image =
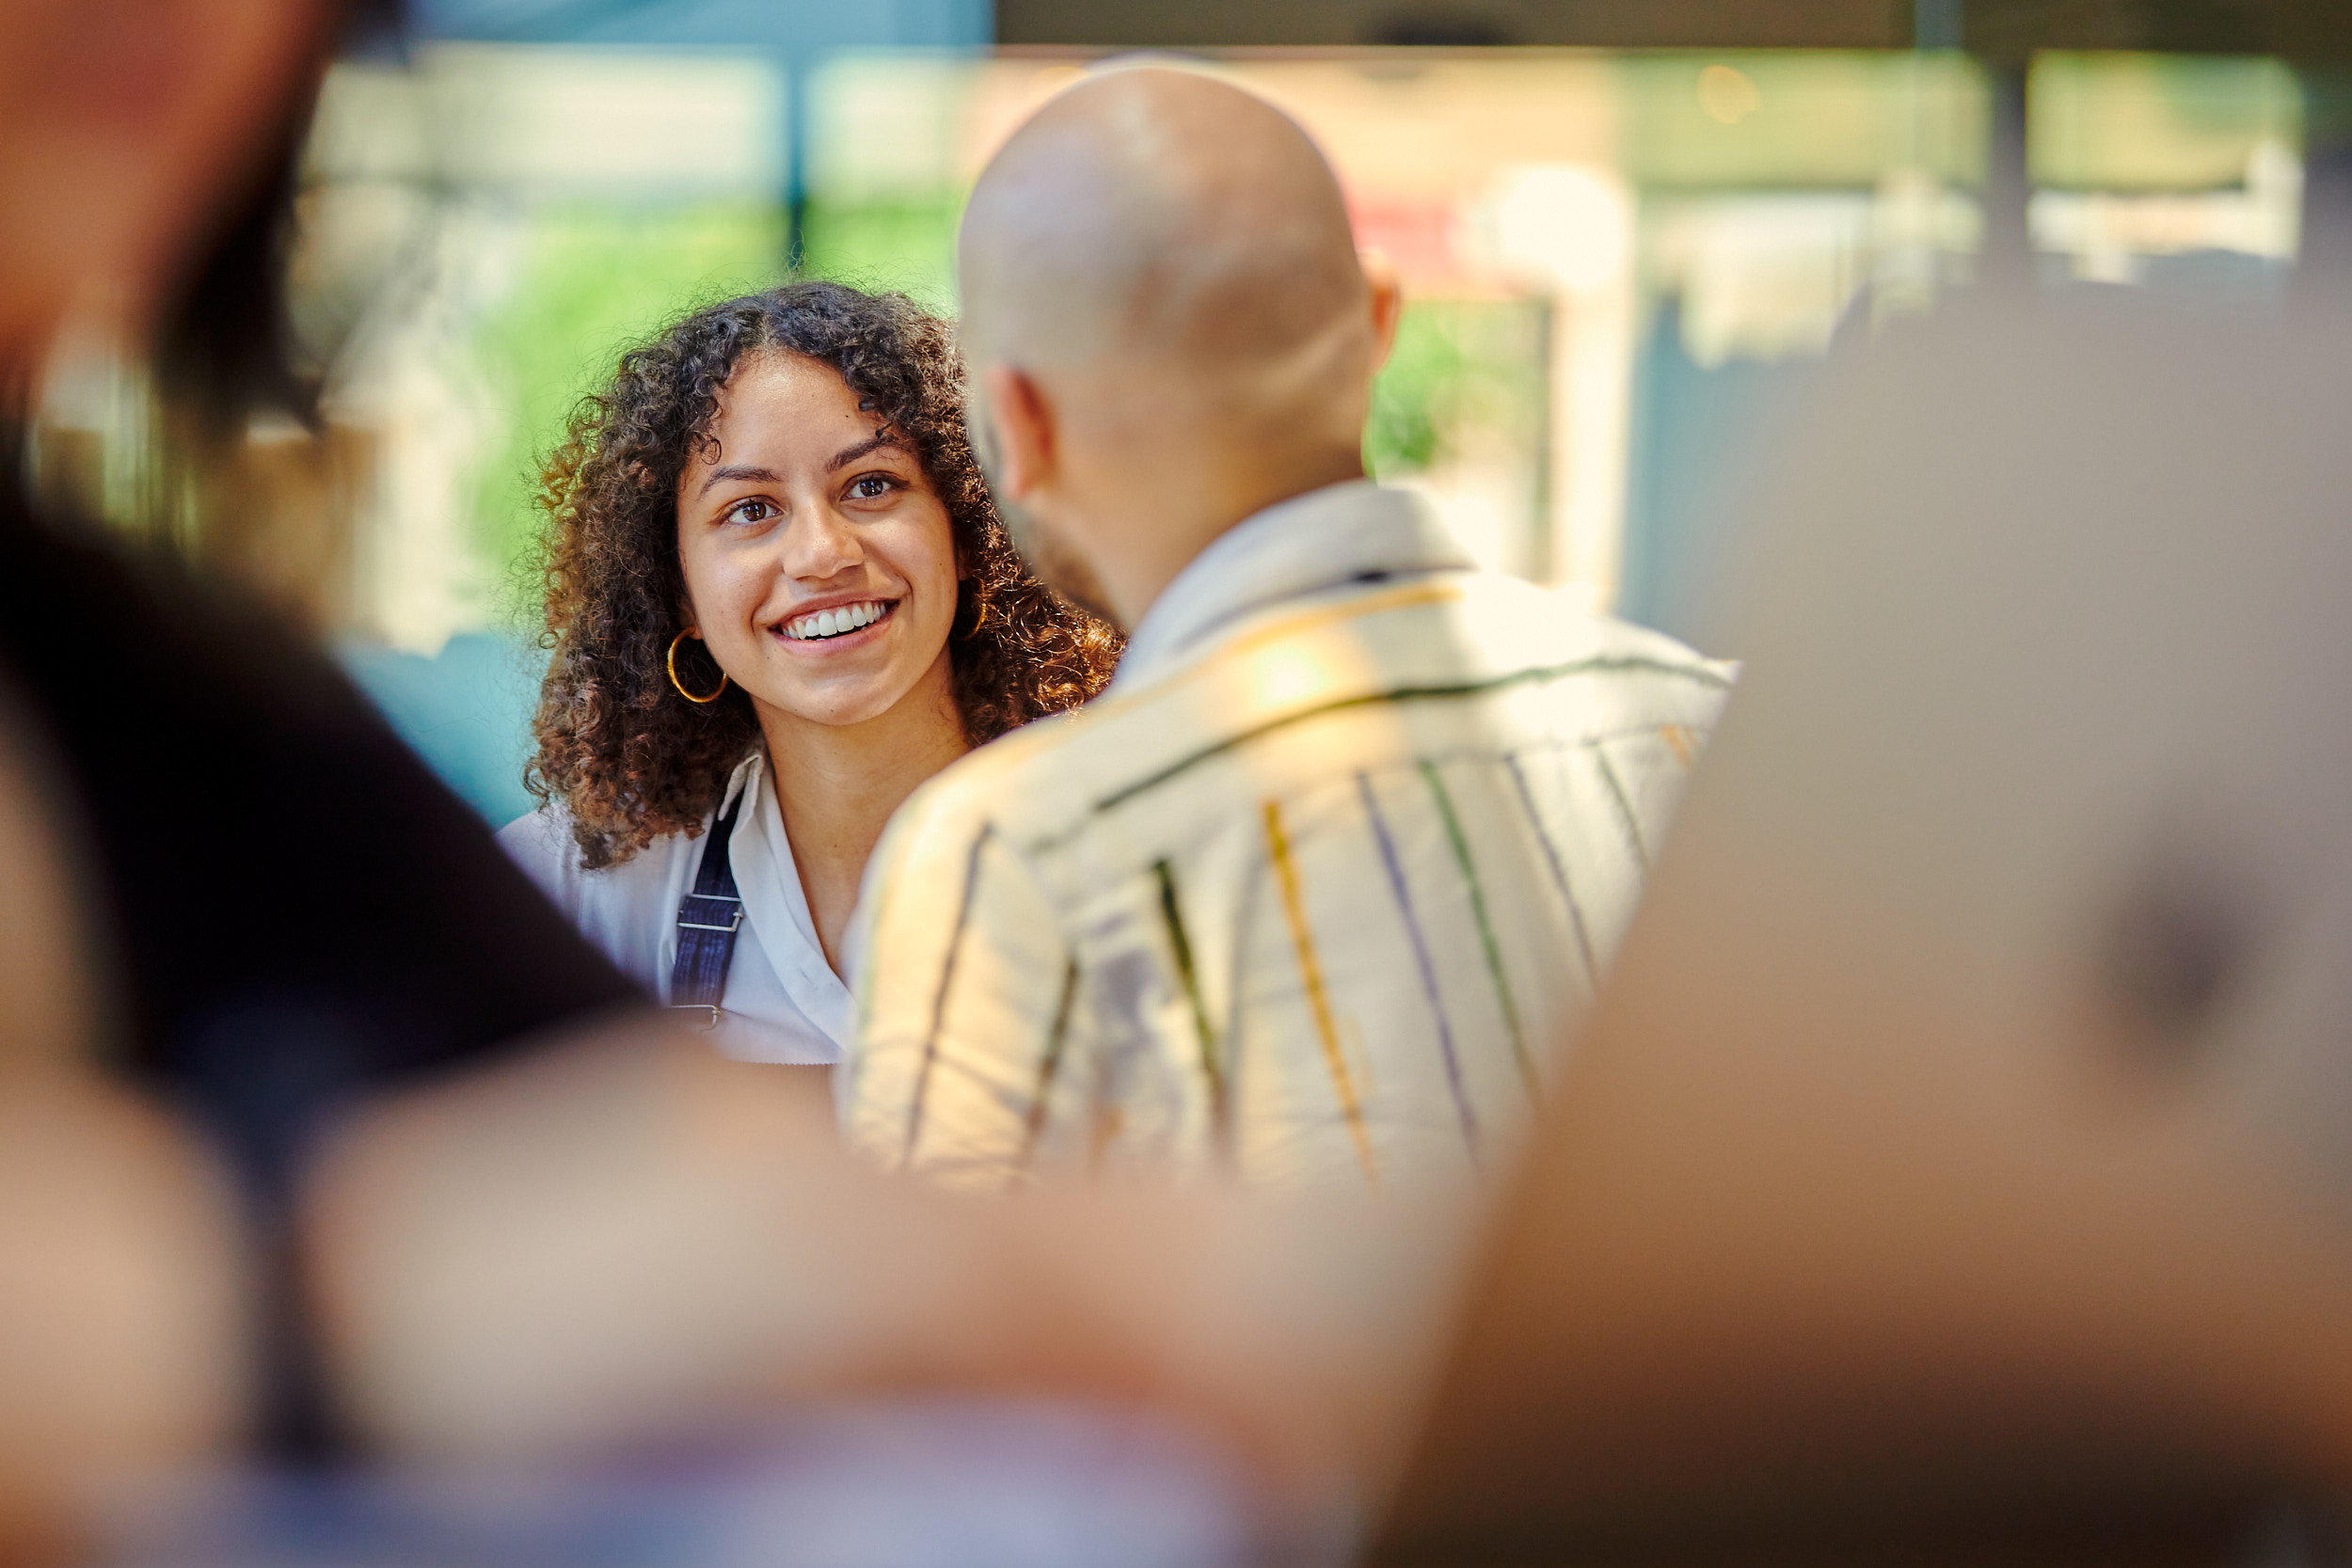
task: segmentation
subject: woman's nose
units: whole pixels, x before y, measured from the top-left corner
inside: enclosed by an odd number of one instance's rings
[[[786,570],[796,578],[824,579],[863,563],[863,552],[854,528],[830,507],[818,506],[803,510],[786,534]]]

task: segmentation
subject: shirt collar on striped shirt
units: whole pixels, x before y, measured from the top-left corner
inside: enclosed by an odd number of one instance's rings
[[[1164,590],[1135,628],[1115,676],[1114,687],[1124,689],[1154,677],[1234,621],[1282,603],[1355,581],[1471,568],[1475,563],[1422,496],[1359,480],[1316,489],[1252,515],[1212,542]]]

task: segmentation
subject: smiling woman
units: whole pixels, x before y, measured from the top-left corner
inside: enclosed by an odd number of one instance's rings
[[[891,813],[917,785],[968,750],[1026,721],[1082,703],[1109,678],[1117,636],[1039,584],[1013,550],[993,511],[962,425],[962,376],[947,325],[901,297],[803,282],[701,310],[624,356],[609,388],[583,402],[544,476],[548,632],[553,655],[542,693],[530,785],[546,804],[501,834],[512,854],[612,958],[667,1003],[705,1012],[722,1049],[748,1059],[814,1064],[836,1060],[850,1025],[839,955],[865,863]]]

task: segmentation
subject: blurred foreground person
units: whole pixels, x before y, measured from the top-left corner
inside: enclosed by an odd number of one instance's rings
[[[675,1007],[692,1008],[721,1050],[741,1059],[803,1065],[837,1062],[852,1027],[840,952],[866,863],[890,815],[916,785],[977,744],[1094,695],[1109,677],[1117,638],[1039,583],[1004,535],[964,433],[961,372],[947,324],[899,295],[870,295],[833,282],[801,282],[695,311],[625,355],[612,382],[584,406],[545,478],[549,521],[547,616],[555,649],[542,693],[532,782],[548,804],[501,832],[509,851],[627,974]]]
[[[675,1033],[550,907],[314,647],[165,561],[139,559],[75,518],[36,515],[13,465],[0,497],[0,682],[11,712],[0,755],[0,993],[8,1080],[0,1119],[0,1559],[59,1549],[100,1481],[148,1466],[229,1461],[250,1434],[273,1456],[550,1462],[682,1437],[714,1437],[811,1393],[907,1388],[1074,1394],[1190,1412],[1295,1486],[1319,1487],[1367,1421],[1300,1396],[1330,1373],[1370,1361],[1429,1271],[1361,1292],[1362,1271],[1332,1270],[1323,1313],[1288,1218],[1174,1201],[985,1211],[881,1180],[836,1149],[823,1100]],[[0,7],[0,369],[12,461],[44,356],[71,313],[98,307],[155,355],[172,411],[233,440],[256,400],[297,400],[270,351],[291,171],[331,27],[303,0],[104,8],[15,0]],[[1334,1237],[1356,1220],[1330,1213],[1306,1233]]]
[[[1134,633],[1103,702],[977,752],[914,796],[887,836],[867,881],[861,1036],[842,1091],[849,1136],[885,1164],[985,1187],[1054,1167],[1229,1174],[1252,1182],[1372,1184],[1490,1168],[1506,1158],[1624,927],[1692,760],[1717,719],[1730,673],[1662,637],[1580,611],[1567,597],[1479,570],[1422,500],[1366,481],[1360,452],[1372,381],[1396,325],[1396,288],[1360,268],[1337,182],[1301,130],[1258,99],[1199,75],[1153,70],[1120,71],[1068,91],[1018,131],[979,180],[961,236],[966,336],[993,479],[1019,542],[1048,580]]]
[[[27,401],[60,326],[73,313],[104,315],[130,345],[152,346],[166,425],[194,462],[235,450],[250,409],[300,409],[274,329],[294,153],[335,19],[314,5],[271,0],[226,12],[190,2],[136,10],[16,3],[0,10],[8,89],[0,105],[0,368],[9,482],[0,488],[0,673],[87,842],[86,896],[109,963],[110,1065],[208,1127],[242,1189],[265,1278],[253,1294],[264,1360],[257,1420],[274,1441],[299,1448],[318,1438],[320,1414],[291,1291],[287,1212],[308,1140],[322,1117],[360,1094],[507,1051],[526,1036],[632,1003],[634,989],[571,931],[331,662],[276,614],[201,579],[164,550],[137,548],[81,517],[39,515],[22,488]]]
[[[2277,312],[2147,289],[1963,292],[1833,364],[1756,484],[1721,624],[1746,655],[1741,684],[1505,1215],[1391,1530],[1395,1561],[2324,1562],[2340,1557],[2352,1473],[2352,616],[2351,486],[2352,277],[2310,258]]]
[[[78,1509],[90,1491],[114,1474],[208,1460],[237,1439],[245,1420],[251,1370],[235,1205],[223,1171],[208,1150],[143,1099],[92,1071],[93,1049],[119,1021],[110,1008],[113,979],[93,943],[75,824],[52,789],[56,782],[13,698],[0,686],[0,1563],[41,1561],[73,1555]]]
[[[531,1032],[628,1002],[631,988],[570,933],[330,664],[279,622],[72,517],[38,515],[24,488],[30,399],[61,325],[76,313],[101,316],[153,355],[175,431],[193,446],[241,440],[247,408],[295,395],[273,359],[277,253],[306,99],[337,18],[296,0],[92,8],[21,1],[0,7],[0,672],[13,788],[31,756],[52,788],[40,812],[18,787],[6,847],[8,985],[7,1186],[0,1320],[8,1385],[0,1396],[0,1486],[20,1520],[61,1519],[62,1486],[100,1463],[189,1459],[256,1428],[291,1449],[316,1438],[318,1407],[293,1300],[286,1217],[305,1138],[320,1115],[352,1093],[498,1051]],[[206,1157],[163,1107],[190,1114],[213,1137]]]

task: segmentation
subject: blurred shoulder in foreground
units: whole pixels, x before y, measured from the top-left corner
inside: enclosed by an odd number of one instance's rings
[[[218,1461],[242,1433],[248,1414],[250,1360],[240,1231],[226,1175],[190,1135],[101,1071],[102,1048],[119,1021],[110,1011],[115,972],[87,893],[87,846],[12,692],[0,684],[0,1561],[72,1555],[92,1489],[125,1473]]]
[[[1888,334],[1834,372],[1766,497],[1728,625],[1746,657],[1741,690],[1692,791],[1476,1295],[1392,1529],[1398,1560],[1563,1559],[1635,1540],[1663,1558],[1739,1544],[1742,1557],[1998,1556],[2022,1534],[2049,1556],[2223,1553],[2279,1498],[2342,1496],[2352,1460],[2352,691],[2351,483],[2352,314],[2333,302],[2270,314],[2120,293],[1967,301]]]

